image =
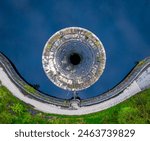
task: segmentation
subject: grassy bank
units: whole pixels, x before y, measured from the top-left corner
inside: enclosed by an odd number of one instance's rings
[[[150,89],[146,90],[119,104],[113,107],[106,110],[100,112],[82,116],[64,116],[60,115],[46,114],[39,111],[34,110],[32,106],[26,104],[15,97],[8,91],[6,87],[2,86],[0,86],[0,123],[96,123],[146,123],[150,123]]]

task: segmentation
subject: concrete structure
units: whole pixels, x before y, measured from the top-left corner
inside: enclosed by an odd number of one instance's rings
[[[101,42],[98,38],[98,37],[88,30],[78,27],[68,27],[70,28],[65,28],[57,32],[52,36],[50,37],[45,46],[44,49],[42,57],[42,61],[44,70],[49,79],[57,86],[63,89],[72,91],[76,91],[85,89],[89,87],[93,84],[99,79],[103,72],[105,67],[106,57],[105,50],[102,43]]]
[[[105,93],[93,98],[82,100],[75,99],[73,100],[65,100],[52,97],[39,92],[35,90],[31,87],[23,80],[21,78],[16,72],[6,57],[0,53],[0,80],[2,84],[3,85],[7,87],[12,93],[15,96],[26,103],[32,105],[36,109],[47,113],[51,113],[69,115],[78,115],[87,114],[100,111],[106,109],[115,105],[129,98],[139,92],[145,89],[150,87],[150,57],[147,58],[137,64],[136,66],[122,82],[111,90]],[[32,91],[29,90],[32,89]]]

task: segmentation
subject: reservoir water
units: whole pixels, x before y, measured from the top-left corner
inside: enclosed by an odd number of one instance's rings
[[[150,27],[149,29],[150,21],[150,0],[139,0],[135,1],[129,0],[121,0],[117,1],[111,0],[65,0],[46,0],[42,1],[38,0],[7,0],[3,1],[0,1],[0,51],[8,57],[16,67],[21,76],[30,84],[36,84],[40,85],[39,90],[47,94],[61,98],[71,98],[71,92],[62,90],[49,81],[43,70],[41,61],[43,48],[49,37],[57,31],[63,28],[73,26],[77,26],[85,28],[91,31],[99,37],[105,47],[107,59],[106,67],[102,76],[93,86],[85,90],[79,92],[79,96],[82,98],[89,98],[100,94],[110,89],[120,82],[134,66],[137,61],[141,60],[150,55]]]

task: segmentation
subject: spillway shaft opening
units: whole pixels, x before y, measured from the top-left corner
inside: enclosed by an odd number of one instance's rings
[[[72,53],[69,58],[71,64],[74,65],[79,65],[81,61],[81,56],[77,53]]]

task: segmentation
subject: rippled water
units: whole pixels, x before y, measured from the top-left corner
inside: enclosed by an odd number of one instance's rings
[[[41,58],[44,45],[48,38],[54,33],[62,28],[72,26],[78,26],[86,28],[96,34],[100,39],[104,45],[106,51],[107,59],[106,69],[98,82],[91,87],[83,91],[79,92],[80,98],[86,98],[95,96],[111,88],[122,80],[135,64],[138,61],[150,55],[150,27],[149,29],[150,21],[150,0],[139,0],[135,1],[131,0],[120,0],[118,1],[110,0],[48,0],[38,1],[40,0],[6,0],[4,1],[0,1],[0,51],[4,53],[15,65],[20,74],[23,76],[26,81],[32,84],[39,84],[42,91],[51,95],[63,98],[68,98],[71,96],[71,92],[63,91],[52,84],[45,75],[42,67]]]

